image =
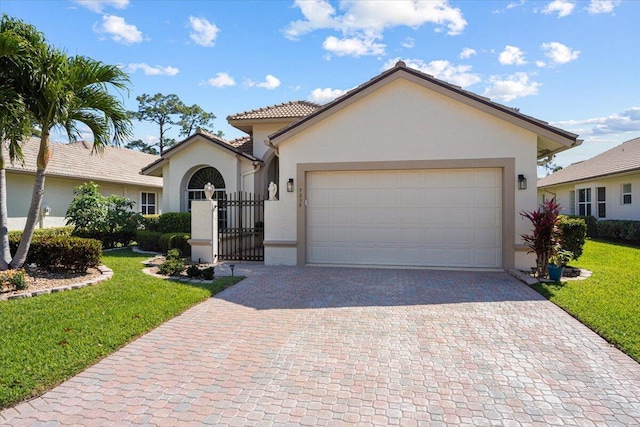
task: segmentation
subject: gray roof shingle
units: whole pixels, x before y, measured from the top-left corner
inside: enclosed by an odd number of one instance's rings
[[[635,171],[640,171],[640,137],[637,137],[621,144],[590,159],[570,165],[558,171],[539,180],[538,179],[538,188],[579,181],[617,174]]]
[[[162,178],[142,175],[140,172],[143,167],[157,160],[158,156],[152,155],[121,147],[105,147],[103,154],[92,152],[92,143],[84,141],[80,141],[66,144],[51,142],[52,155],[47,168],[47,176],[53,176],[75,178],[85,180],[103,181],[148,186],[162,188]],[[37,168],[37,156],[40,142],[38,138],[30,138],[23,143],[24,165],[17,161],[13,164],[7,161],[7,171],[26,173],[35,173]]]

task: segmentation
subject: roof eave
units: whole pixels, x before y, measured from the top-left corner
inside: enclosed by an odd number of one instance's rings
[[[602,174],[577,179],[569,180],[551,184],[540,186],[538,186],[538,189],[543,189],[565,185],[573,184],[581,182],[591,181],[597,179],[607,178],[620,176],[624,176],[634,174],[640,172],[640,168],[634,168],[632,169]]]

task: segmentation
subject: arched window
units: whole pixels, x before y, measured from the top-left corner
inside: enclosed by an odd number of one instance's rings
[[[191,200],[205,200],[204,187],[209,181],[216,188],[213,197],[214,201],[224,198],[226,192],[224,179],[218,170],[213,167],[207,167],[199,170],[192,176],[188,184],[187,189],[188,196],[187,199],[187,211],[191,212]]]

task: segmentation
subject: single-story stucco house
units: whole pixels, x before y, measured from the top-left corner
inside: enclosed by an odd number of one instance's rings
[[[540,202],[553,198],[564,208],[563,213],[573,215],[591,215],[599,219],[634,220],[640,220],[640,137],[625,142],[590,159],[573,164],[543,178],[538,181],[538,197]]]
[[[531,225],[519,213],[536,209],[536,160],[581,144],[576,135],[418,71],[400,63],[322,107],[302,100],[230,115],[227,122],[249,135],[230,142],[200,131],[165,152],[162,158],[142,170],[145,174],[162,177],[165,196],[163,206],[164,211],[189,210],[191,200],[204,198],[203,185],[211,181],[220,192],[248,191],[265,194],[270,181],[278,185],[277,200],[264,202],[264,263],[271,265],[344,265],[501,269],[516,268],[529,269],[535,262],[519,236],[530,231]]]
[[[161,214],[162,198],[162,180],[156,177],[143,175],[139,171],[159,157],[120,147],[106,147],[102,154],[92,153],[92,143],[80,141],[66,144],[51,142],[52,156],[47,168],[44,195],[38,227],[45,228],[65,225],[65,214],[73,198],[74,189],[86,182],[92,181],[99,185],[101,193],[105,195],[113,194],[129,198],[135,202],[136,211],[146,214]],[[40,142],[38,138],[31,138],[23,143],[24,164],[7,162],[6,172],[7,186],[8,230],[23,230],[31,199],[36,169],[36,161]]]

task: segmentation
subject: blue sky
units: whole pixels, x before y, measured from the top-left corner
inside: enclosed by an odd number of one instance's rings
[[[197,104],[218,116],[214,125],[230,139],[243,134],[225,122],[228,115],[281,102],[303,99],[324,103],[380,73],[401,58],[415,68],[580,135],[583,146],[558,155],[555,162],[563,166],[588,158],[640,134],[640,1],[591,0],[516,1],[288,1],[0,0],[0,11],[33,24],[57,47],[125,68],[133,81],[125,105],[132,110],[137,109],[136,95],[175,92],[186,104]],[[135,137],[150,141],[157,140],[157,128],[151,124],[135,123]],[[168,133],[177,139],[177,128]]]

